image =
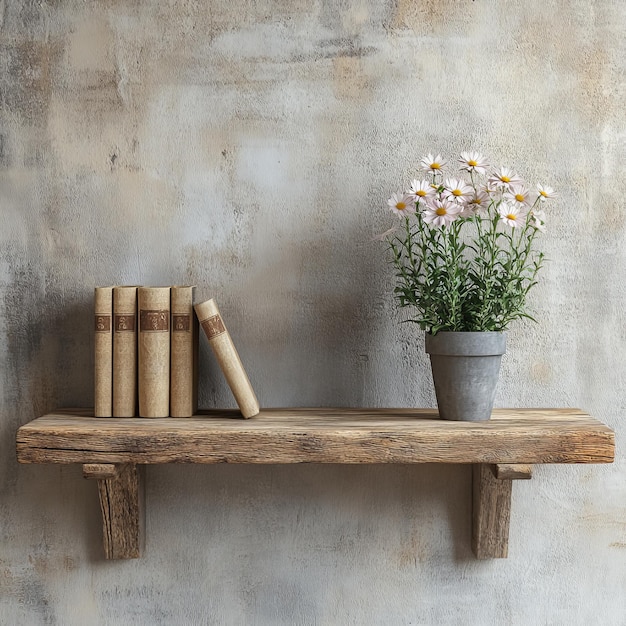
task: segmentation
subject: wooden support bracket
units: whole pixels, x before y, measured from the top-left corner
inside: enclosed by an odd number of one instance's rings
[[[106,559],[120,559],[139,558],[143,550],[144,504],[143,467],[128,462],[127,464],[83,464],[83,474],[85,478],[97,480],[102,515],[104,552]]]
[[[524,464],[496,464],[491,466],[495,477],[500,480],[509,479],[507,480],[532,479],[532,465]]]
[[[532,466],[519,464],[473,464],[473,483],[472,542],[472,549],[477,559],[506,558],[508,554],[508,546],[512,485],[512,480],[521,479],[530,479],[532,475]]]

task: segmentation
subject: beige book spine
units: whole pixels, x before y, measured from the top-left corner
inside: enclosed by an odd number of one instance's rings
[[[132,417],[136,416],[137,394],[137,286],[113,287],[113,312],[114,318],[113,347],[113,417]]]
[[[190,417],[196,413],[198,407],[197,403],[198,377],[198,320],[194,312],[193,303],[195,290],[195,286],[172,286],[171,291],[171,361],[170,384],[170,417]]]
[[[113,287],[95,287],[94,294],[95,330],[94,349],[94,416],[99,417],[112,417],[113,357],[112,322],[113,308]]]
[[[138,365],[139,413],[140,417],[156,418],[169,416],[170,368],[170,287],[139,287],[138,292],[139,326],[138,343]]]
[[[215,301],[212,299],[195,305],[195,310],[201,326],[206,334],[217,360],[244,418],[249,418],[259,413],[259,405],[257,399],[230,335],[223,321]]]

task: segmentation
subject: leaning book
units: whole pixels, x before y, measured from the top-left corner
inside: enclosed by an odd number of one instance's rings
[[[249,418],[259,414],[259,403],[237,351],[214,299],[203,302],[195,305],[195,310],[201,326],[205,333],[215,356],[244,418]]]

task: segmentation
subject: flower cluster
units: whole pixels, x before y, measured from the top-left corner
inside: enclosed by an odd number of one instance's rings
[[[546,220],[543,202],[556,196],[552,187],[537,185],[535,192],[512,170],[506,167],[492,168],[484,157],[476,152],[461,153],[459,160],[460,175],[446,175],[446,163],[440,155],[427,154],[419,163],[427,178],[414,180],[407,191],[394,193],[388,201],[389,210],[405,221],[404,235],[393,235],[390,241],[398,282],[395,292],[401,306],[414,306],[419,313],[413,321],[432,334],[442,330],[470,331],[491,330],[504,330],[513,319],[529,317],[524,310],[526,295],[534,283],[544,255],[534,253],[532,248],[536,231],[545,231]]]
[[[434,226],[446,226],[458,219],[471,217],[490,208],[496,210],[499,217],[506,225],[514,228],[530,224],[541,231],[545,231],[545,211],[538,207],[541,201],[555,197],[555,192],[551,187],[537,185],[537,191],[530,191],[524,181],[513,171],[506,167],[499,167],[489,172],[489,165],[484,157],[476,152],[461,153],[459,161],[461,171],[469,174],[470,181],[455,177],[443,177],[443,171],[446,163],[440,155],[434,156],[430,154],[421,159],[420,167],[431,176],[431,180],[413,180],[410,190],[392,194],[388,202],[391,211],[402,218],[421,209],[425,223]]]

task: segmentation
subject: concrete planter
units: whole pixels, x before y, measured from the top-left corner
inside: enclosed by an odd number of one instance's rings
[[[489,421],[494,402],[502,355],[506,347],[506,335],[502,332],[440,332],[435,335],[426,334],[425,348],[430,357],[433,378],[440,417],[447,420],[472,421]]]

